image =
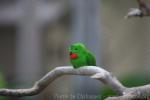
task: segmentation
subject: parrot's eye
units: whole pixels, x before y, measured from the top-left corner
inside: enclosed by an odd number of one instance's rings
[[[75,50],[78,50],[78,48],[75,48]]]

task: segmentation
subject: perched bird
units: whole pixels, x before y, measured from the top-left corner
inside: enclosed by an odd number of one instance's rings
[[[79,43],[74,43],[76,44],[72,44],[69,48],[70,56],[71,65],[72,64],[74,68],[79,68],[85,66],[96,66],[96,62],[95,58],[91,53],[84,45],[85,44]]]

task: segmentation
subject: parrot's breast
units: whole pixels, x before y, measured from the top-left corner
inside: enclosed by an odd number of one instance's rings
[[[86,66],[87,65],[87,62],[85,56],[81,56],[79,55],[77,56],[77,58],[72,55],[71,57],[73,57],[70,59],[71,60],[71,62],[74,68],[78,68],[83,66]],[[72,58],[74,58],[72,59]]]
[[[74,53],[70,53],[70,59],[77,59],[78,57],[78,55]]]

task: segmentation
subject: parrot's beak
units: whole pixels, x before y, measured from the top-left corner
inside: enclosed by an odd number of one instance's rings
[[[72,55],[72,52],[70,52],[70,55]]]

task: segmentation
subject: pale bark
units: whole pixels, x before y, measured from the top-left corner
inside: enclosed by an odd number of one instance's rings
[[[114,76],[109,72],[104,69],[101,68],[97,66],[86,66],[76,69],[75,69],[71,66],[61,66],[63,67],[58,67],[54,69],[47,74],[39,80],[33,85],[33,87],[26,89],[0,89],[0,95],[3,96],[19,96],[17,97],[30,96],[35,95],[39,93],[45,89],[48,85],[56,79],[64,75],[75,75],[90,76],[92,78],[96,79],[100,81],[111,88],[112,90],[116,92],[119,96],[115,97],[109,97],[105,99],[108,100],[131,100],[139,98],[142,99],[148,97],[150,94],[150,85],[141,86],[137,87],[128,88],[122,85],[115,76]]]
[[[130,10],[125,17],[125,18],[136,17],[141,17],[141,18],[146,16],[150,16],[150,9],[148,5],[143,1],[145,0],[137,0],[138,4],[138,8],[130,8]]]

